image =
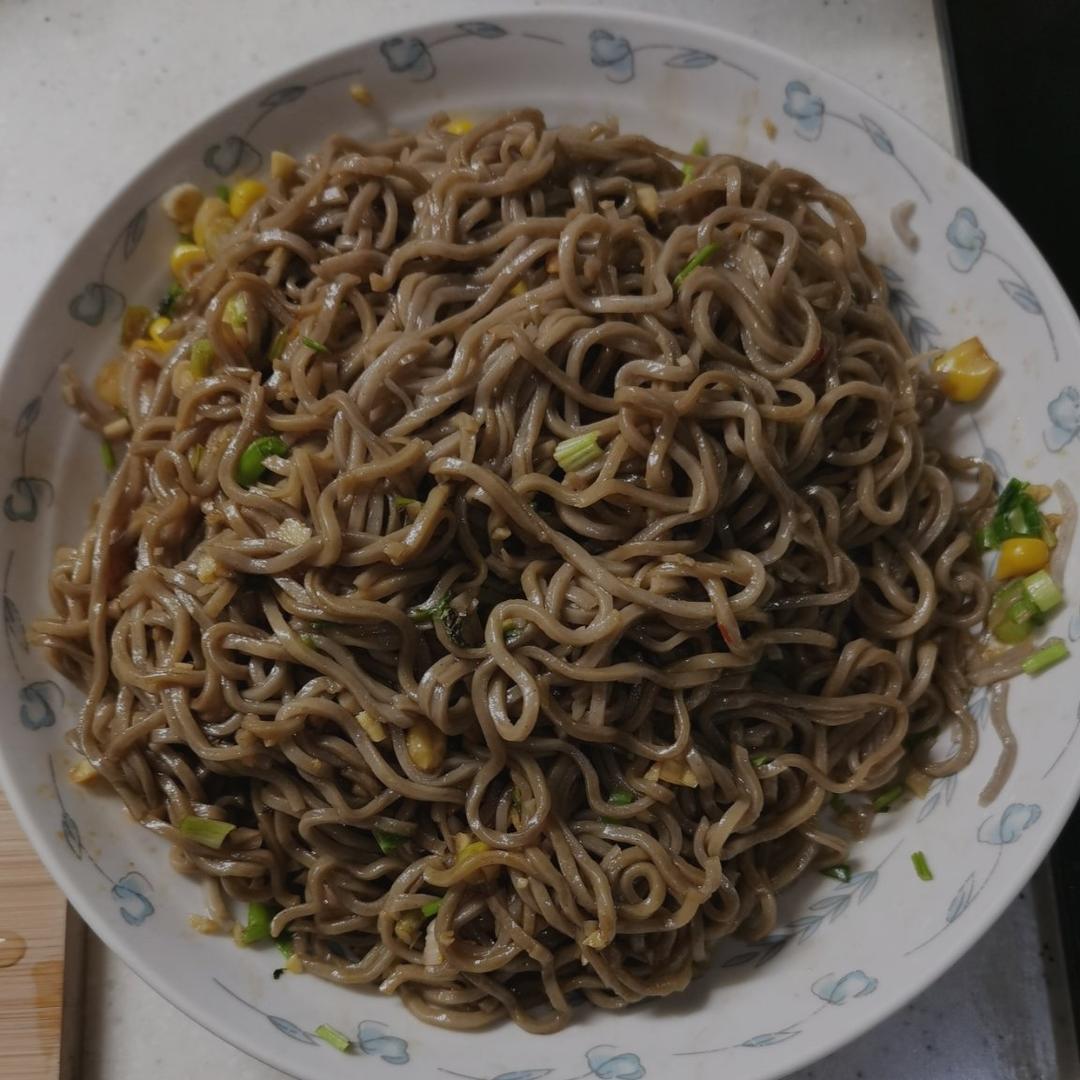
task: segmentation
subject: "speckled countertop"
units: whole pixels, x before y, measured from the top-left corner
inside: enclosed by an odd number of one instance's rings
[[[0,220],[0,341],[8,341],[51,270],[100,205],[137,169],[200,117],[272,73],[336,47],[346,38],[390,31],[433,14],[488,13],[495,4],[449,0],[293,0],[175,0],[134,4],[128,0],[0,0]],[[1057,968],[1055,931],[1046,882],[1037,877],[984,939],[940,981],[890,1021],[792,1080],[946,1080],[1043,1080],[1080,1077],[1075,1044]],[[954,139],[931,0],[666,0],[665,11],[708,20],[795,53],[843,76],[904,113],[949,148]],[[194,1076],[263,1080],[283,1075],[225,1045],[162,1000],[95,940],[88,951],[84,1061],[79,1080],[186,1080]],[[621,7],[650,9],[652,0],[620,0]],[[519,0],[525,6],[543,6],[558,0]]]

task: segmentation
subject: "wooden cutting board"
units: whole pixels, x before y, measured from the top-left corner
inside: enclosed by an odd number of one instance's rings
[[[18,825],[4,795],[0,791],[0,1077],[21,1080],[74,1080],[78,1075],[82,951],[84,927],[43,868]]]

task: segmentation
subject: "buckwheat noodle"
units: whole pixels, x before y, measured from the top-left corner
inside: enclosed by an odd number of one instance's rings
[[[213,908],[225,920],[229,901],[267,901],[308,973],[397,993],[421,1019],[466,1030],[506,1017],[537,1033],[563,1028],[578,1001],[610,1009],[683,989],[724,937],[762,938],[777,924],[777,895],[805,872],[842,860],[853,837],[825,809],[835,794],[864,822],[871,794],[917,771],[934,778],[962,769],[976,748],[967,673],[990,591],[968,546],[971,521],[992,500],[989,468],[933,449],[922,430],[941,402],[887,308],[887,285],[862,250],[865,227],[848,202],[804,173],[723,155],[705,158],[684,184],[679,155],[609,123],[549,129],[538,111],[521,108],[451,137],[436,116],[424,131],[365,142],[337,135],[262,198],[195,281],[170,329],[179,345],[166,355],[137,345],[126,354],[121,384],[131,440],[81,542],[58,552],[50,584],[56,615],[36,622],[34,638],[86,693],[77,743],[141,823],[173,844],[176,868],[211,882]],[[260,484],[237,483],[237,461],[255,437],[283,439]],[[178,830],[192,814],[237,825],[216,852]],[[558,443],[591,432],[601,455],[566,473],[553,458]],[[945,761],[907,737],[946,725],[957,735]],[[191,344],[209,338],[217,361],[205,378],[190,378]],[[230,298],[243,294],[248,314],[240,327],[225,318]],[[707,244],[718,247],[678,282],[677,274]]]

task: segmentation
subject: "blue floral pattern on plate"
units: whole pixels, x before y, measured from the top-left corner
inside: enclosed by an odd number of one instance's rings
[[[667,54],[663,60],[664,67],[688,69],[706,68],[718,64],[734,70],[755,82],[758,78],[756,73],[738,64],[723,58],[716,54],[694,47],[661,43],[633,46],[626,36],[601,28],[591,30],[589,37],[590,59],[594,66],[604,71],[607,79],[615,83],[627,83],[634,79],[636,72],[636,55],[649,50],[656,50]]]

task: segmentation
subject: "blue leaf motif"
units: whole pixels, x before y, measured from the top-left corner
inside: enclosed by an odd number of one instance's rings
[[[30,730],[40,730],[54,725],[63,701],[63,695],[59,686],[51,680],[39,680],[28,684],[20,689],[19,694],[20,707],[19,714],[22,725]]]
[[[17,607],[8,595],[3,595],[3,614],[5,629],[9,644],[12,649],[19,647],[24,653],[29,652],[25,636],[25,630]]]
[[[12,480],[11,491],[4,499],[4,513],[8,520],[13,522],[22,521],[32,522],[36,519],[38,512],[39,494],[46,496],[48,504],[52,503],[53,491],[51,483],[43,478],[20,476]]]
[[[718,59],[716,55],[694,48],[683,48],[664,61],[664,66],[681,69],[694,69],[707,67],[716,63]]]
[[[306,92],[306,86],[298,84],[280,88],[267,95],[259,101],[258,105],[262,108],[277,108],[291,103],[302,97]]]
[[[824,921],[824,917],[819,915],[817,916],[803,916],[792,921],[790,925],[795,934],[797,942],[801,943],[811,938]]]
[[[946,238],[951,248],[948,254],[950,265],[959,272],[969,272],[980,257],[985,246],[986,234],[980,227],[974,211],[967,207],[961,207],[955,214],[946,231]]]
[[[386,1025],[375,1021],[362,1021],[357,1030],[357,1044],[363,1053],[379,1057],[386,1063],[398,1065],[408,1064],[409,1059],[406,1041],[396,1036],[385,1034]]]
[[[537,1069],[525,1070],[503,1073],[491,1079],[493,1080],[537,1080],[548,1075],[555,1070],[548,1068],[546,1069]]]
[[[84,849],[79,828],[76,822],[66,810],[61,807],[61,821],[64,838],[70,851],[77,859],[82,860]]]
[[[916,818],[916,822],[920,822],[932,814],[936,808],[941,798],[941,792],[935,792],[929,796],[920,808]]]
[[[829,922],[834,921],[845,912],[850,902],[852,893],[844,893],[837,895],[831,895],[818,900],[809,905],[810,909],[822,911]]]
[[[884,264],[880,264],[879,268],[886,280],[890,284],[902,282],[902,278],[895,270]]]
[[[1052,426],[1044,431],[1044,442],[1052,452],[1058,452],[1080,432],[1080,390],[1073,386],[1067,386],[1047,405],[1047,413]]]
[[[850,883],[853,888],[853,892],[860,904],[870,896],[878,884],[879,873],[875,870],[857,873],[852,875]]]
[[[594,29],[590,34],[590,58],[592,65],[607,70],[607,77],[611,82],[622,83],[631,81],[635,75],[633,49],[626,37],[601,29]]]
[[[638,1080],[645,1075],[645,1070],[637,1054],[629,1053],[618,1053],[610,1044],[591,1048],[585,1056],[590,1069],[601,1080]]]
[[[458,28],[465,33],[485,39],[496,39],[506,36],[507,31],[497,24],[484,21],[467,21],[457,24]]]
[[[731,968],[745,965],[758,959],[758,952],[752,951],[748,952],[740,953],[728,958],[722,962],[721,967],[726,968]]]
[[[139,926],[154,913],[154,907],[145,894],[152,889],[148,880],[140,873],[133,871],[126,874],[115,883],[111,891],[112,896],[119,902],[121,916],[128,925]],[[134,901],[133,905],[127,907],[127,901]]]
[[[861,997],[871,994],[877,989],[878,980],[868,975],[859,968],[837,978],[831,973],[816,980],[811,987],[812,994],[831,1005],[842,1005],[852,998]]]
[[[807,140],[815,140],[820,136],[824,121],[825,107],[822,97],[812,94],[806,83],[799,80],[792,80],[785,86],[785,102],[782,110],[789,116],[796,120],[796,133]]]
[[[99,326],[108,313],[115,319],[121,315],[126,305],[125,298],[122,293],[101,281],[95,281],[87,284],[79,294],[70,300],[68,310],[71,317],[90,326]]]
[[[251,172],[257,171],[263,161],[261,152],[240,135],[230,134],[221,141],[208,147],[203,156],[204,165],[224,177],[238,171]]]
[[[933,323],[921,316],[914,316],[909,320],[906,330],[906,336],[914,351],[921,352],[933,347],[933,339],[939,336],[940,332]]]
[[[396,36],[385,40],[380,45],[380,50],[391,72],[396,74],[410,73],[415,81],[428,81],[436,75],[435,64],[425,43],[416,36],[405,37]]]
[[[790,1027],[777,1031],[756,1035],[742,1042],[740,1046],[751,1048],[756,1048],[774,1045],[784,1042],[800,1034],[802,1030],[795,1027]]]
[[[895,149],[891,140],[882,127],[875,121],[864,114],[860,114],[859,119],[864,129],[870,137],[876,147],[883,152],[890,155],[895,155]]]
[[[125,227],[123,235],[122,251],[124,260],[128,260],[135,252],[145,232],[147,221],[147,211],[144,206],[134,216]]]
[[[989,818],[980,825],[977,836],[979,842],[997,846],[1008,845],[1018,840],[1021,834],[1037,822],[1041,815],[1041,808],[1036,804],[1025,804],[1013,803],[1008,806],[997,820]]]
[[[999,279],[999,283],[1004,290],[1021,308],[1032,314],[1043,315],[1043,309],[1036,296],[1028,286],[1020,282],[1003,279]]]
[[[281,1033],[297,1041],[316,1046],[315,1038],[288,1019],[267,1014],[268,1021]]]
[[[975,891],[975,876],[973,872],[965,880],[948,907],[945,918],[946,924],[951,924],[966,910],[973,900]]]
[[[42,399],[40,395],[28,402],[19,413],[15,428],[15,437],[20,438],[27,434],[40,415],[42,404]]]

